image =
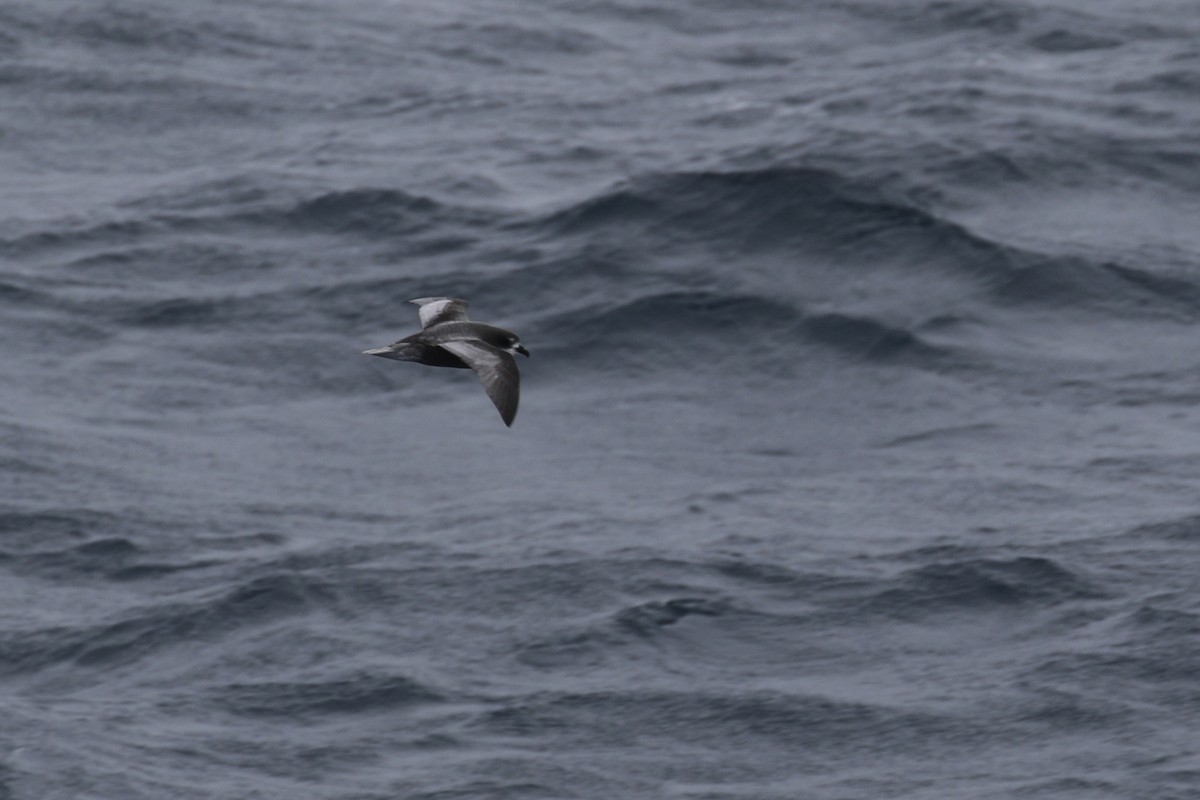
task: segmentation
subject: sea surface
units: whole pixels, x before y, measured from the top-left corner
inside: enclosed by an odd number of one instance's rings
[[[477,798],[612,800],[1181,800],[1200,796],[1200,10],[1195,0],[199,0],[2,0],[0,21],[0,800],[443,800]],[[464,296],[474,318],[516,330],[529,350],[517,423],[507,429],[472,374],[362,356],[418,328],[414,296]]]

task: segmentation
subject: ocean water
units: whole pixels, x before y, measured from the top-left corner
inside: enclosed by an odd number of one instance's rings
[[[523,798],[751,800],[1195,798],[1200,792],[1200,224],[1200,6],[1190,0],[752,0],[497,0],[4,1],[0,22],[0,800]],[[361,356],[417,328],[412,296],[466,296],[474,317],[516,330],[530,350],[516,425],[506,429],[471,374]]]

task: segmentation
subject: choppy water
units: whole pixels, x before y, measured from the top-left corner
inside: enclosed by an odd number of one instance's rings
[[[525,0],[498,2],[46,0],[0,3],[0,491],[0,798],[1110,798],[1192,798],[1200,786],[1200,501],[1200,354],[1200,5],[1180,2]],[[507,430],[470,374],[360,356],[416,328],[411,296],[467,296],[475,317],[517,330],[530,350],[519,419]]]

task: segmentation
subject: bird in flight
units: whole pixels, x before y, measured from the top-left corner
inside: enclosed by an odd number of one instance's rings
[[[403,361],[412,361],[432,366],[471,369],[478,375],[487,394],[498,410],[506,426],[512,425],[518,409],[520,376],[513,353],[530,356],[516,334],[498,327],[469,320],[467,316],[468,303],[464,299],[444,297],[424,297],[408,301],[418,306],[422,330],[387,346],[366,350],[365,354]]]

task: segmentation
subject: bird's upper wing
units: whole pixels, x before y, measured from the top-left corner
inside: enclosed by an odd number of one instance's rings
[[[474,370],[479,377],[487,394],[498,410],[506,425],[511,426],[516,415],[518,406],[520,377],[516,363],[512,355],[480,340],[464,339],[445,342],[437,345],[457,356]]]
[[[467,314],[468,302],[459,298],[437,297],[424,297],[408,301],[419,306],[419,317],[423,328],[427,328],[435,324],[450,321],[464,321],[468,319]]]

